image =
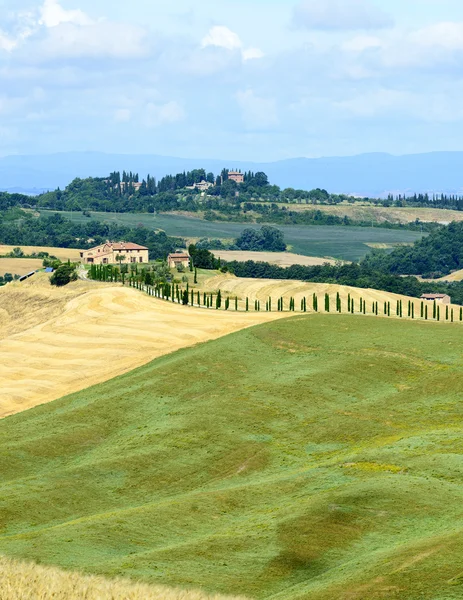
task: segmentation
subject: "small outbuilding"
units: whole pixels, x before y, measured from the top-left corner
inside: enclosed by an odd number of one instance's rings
[[[190,265],[191,258],[189,254],[181,252],[169,254],[167,261],[170,269],[181,267],[188,269]]]
[[[446,304],[446,305],[451,304],[451,298],[449,295],[443,294],[423,294],[421,297],[422,300],[427,301],[434,301],[439,303]]]

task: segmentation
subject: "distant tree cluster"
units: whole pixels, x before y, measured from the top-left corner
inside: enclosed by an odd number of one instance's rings
[[[285,251],[287,247],[284,238],[282,231],[270,226],[264,226],[259,230],[248,228],[250,229],[245,229],[235,242],[236,247],[241,250],[250,251],[265,251],[278,252]]]

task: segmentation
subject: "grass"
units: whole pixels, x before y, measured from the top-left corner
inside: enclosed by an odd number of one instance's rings
[[[419,233],[391,229],[351,227],[303,226],[276,226],[284,232],[286,241],[292,252],[307,256],[322,257],[331,257],[342,260],[357,261],[364,257],[370,250],[368,244],[390,244],[411,243],[422,237]],[[204,237],[226,239],[238,237],[243,230],[250,227],[260,228],[260,225],[205,221],[200,219],[170,214],[153,215],[149,214],[114,213],[105,213],[91,212],[92,218],[107,223],[112,223],[132,227],[142,224],[148,227],[165,230],[168,235],[190,238],[199,238]],[[78,223],[86,223],[89,219],[80,213],[63,212],[62,215]],[[51,215],[51,211],[42,211],[41,215]]]
[[[260,326],[162,358],[115,380],[0,421],[0,554],[111,577],[124,576],[150,583],[261,598],[312,600],[457,599],[463,594],[462,478],[463,444],[461,436],[463,368],[459,327],[359,317],[314,315],[300,316]]]

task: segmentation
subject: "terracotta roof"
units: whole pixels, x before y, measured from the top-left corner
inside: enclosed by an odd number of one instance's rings
[[[190,255],[186,253],[171,253],[173,254],[169,254],[168,258],[181,258],[190,259]]]
[[[131,243],[126,243],[122,242],[120,243],[110,243],[110,244],[114,250],[148,250],[148,248],[137,244]]]
[[[421,297],[421,298],[436,299],[448,297],[448,295],[444,294],[423,294]]]

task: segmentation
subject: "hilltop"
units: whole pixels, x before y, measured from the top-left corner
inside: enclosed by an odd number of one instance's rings
[[[311,315],[272,322],[166,356],[114,380],[0,421],[0,493],[2,497],[0,552],[11,556],[112,577],[120,574],[146,582],[186,588],[198,587],[210,592],[243,594],[251,597],[310,600],[453,599],[461,598],[461,478],[460,391],[463,384],[460,326],[344,316]]]
[[[9,156],[0,158],[0,189],[26,190],[36,194],[37,189],[54,189],[58,186],[62,188],[75,177],[96,177],[114,170],[128,170],[145,172],[159,178],[168,173],[176,173],[194,169],[199,165],[210,171],[219,172],[228,164],[243,170],[265,171],[278,186],[308,189],[329,187],[336,193],[344,193],[361,196],[385,196],[389,193],[462,193],[461,174],[463,167],[463,152],[438,152],[398,156],[381,153],[365,154],[347,157],[297,158],[265,163],[238,160],[197,158],[193,159],[150,155],[133,155],[107,154],[96,152],[70,152],[36,156]]]

